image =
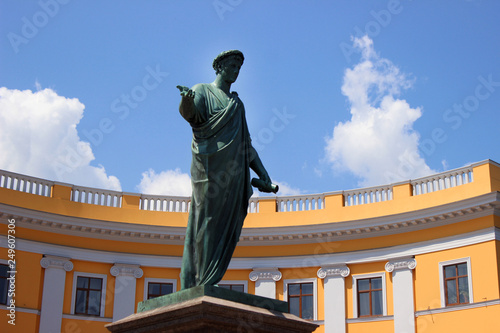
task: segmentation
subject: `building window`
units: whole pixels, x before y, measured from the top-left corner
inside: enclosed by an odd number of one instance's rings
[[[73,283],[73,287],[71,309],[72,314],[104,317],[105,294],[107,279],[107,275],[81,272],[74,272]]]
[[[80,314],[96,316],[100,315],[101,302],[102,294],[102,288],[103,282],[102,278],[89,277],[83,276],[78,276],[77,279],[76,289],[75,306],[75,314]]]
[[[177,291],[177,279],[171,279],[149,278],[145,278],[144,283],[144,300],[162,296],[173,293]]]
[[[468,304],[473,302],[471,272],[470,258],[463,258],[461,259],[453,260],[439,263],[441,288],[441,302],[443,307],[464,304]]]
[[[317,279],[313,278],[311,279],[284,280],[284,299],[289,303],[289,312],[302,318],[308,320],[317,320]]]
[[[2,304],[7,305],[8,295],[8,282],[7,277],[8,279],[8,274],[9,268],[8,270],[8,265],[0,264],[0,304]]]
[[[441,302],[443,307],[462,304],[468,304],[473,302],[472,290],[471,271],[470,258],[464,258],[460,259],[454,260],[439,263],[441,288]]]
[[[306,319],[313,320],[313,299],[314,295],[313,290],[313,285],[312,281],[307,283],[296,283],[288,284],[287,293],[288,291],[288,296],[289,312],[301,318]]]
[[[370,316],[383,316],[383,298],[382,277],[377,277],[373,278],[359,279],[357,280],[358,306],[358,313],[359,317]]]
[[[169,294],[173,293],[173,284],[171,283],[150,282],[149,282],[148,285],[148,292],[147,299],[149,299]]]
[[[354,316],[356,318],[366,317],[387,316],[386,286],[385,279],[385,272],[380,273],[361,275],[353,275],[353,294]]]
[[[244,284],[235,284],[223,283],[219,283],[218,285],[219,287],[235,291],[241,292],[245,292],[245,288]]]

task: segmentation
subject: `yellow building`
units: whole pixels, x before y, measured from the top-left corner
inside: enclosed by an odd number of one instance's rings
[[[254,294],[289,301],[292,312],[319,324],[318,332],[420,332],[432,333],[455,332],[500,332],[500,164],[487,160],[472,165],[427,177],[383,186],[305,196],[253,198],[237,250],[221,285]],[[104,325],[135,312],[138,303],[148,298],[179,290],[179,277],[189,198],[125,193],[76,186],[0,171],[0,332],[107,332]]]

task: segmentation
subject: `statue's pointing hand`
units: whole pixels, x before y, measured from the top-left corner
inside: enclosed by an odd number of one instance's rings
[[[195,92],[190,89],[189,88],[185,86],[178,85],[176,86],[180,91],[180,93],[183,98],[185,98],[194,99],[195,93]]]

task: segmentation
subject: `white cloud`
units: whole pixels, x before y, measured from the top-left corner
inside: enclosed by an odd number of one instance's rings
[[[142,178],[140,184],[136,187],[140,193],[161,195],[184,196],[191,196],[191,192],[192,192],[190,176],[186,173],[182,173],[179,169],[163,171],[157,174],[154,170],[150,169],[147,171],[142,173]]]
[[[254,188],[254,190],[253,197],[268,196],[289,196],[300,195],[301,193],[300,189],[294,188],[287,183],[286,182],[274,181],[273,179],[273,183],[279,186],[279,190],[277,194],[271,193],[259,192],[257,188]]]
[[[21,91],[0,87],[0,152],[0,168],[11,171],[36,177],[79,185],[109,189],[121,191],[120,181],[115,177],[107,175],[103,166],[96,167],[89,164],[95,159],[89,143],[81,141],[78,135],[76,126],[83,116],[84,105],[75,98],[66,98],[49,89],[45,89],[34,92],[27,90]]]
[[[360,49],[362,55],[360,63],[345,71],[342,93],[347,97],[351,107],[351,120],[336,125],[333,131],[333,136],[326,140],[326,158],[336,171],[348,171],[360,178],[359,186],[372,186],[425,176],[434,172],[427,165],[418,150],[419,140],[419,135],[412,127],[414,122],[422,115],[421,108],[413,108],[404,100],[397,98],[401,91],[410,87],[413,83],[391,62],[378,56],[373,47],[373,42],[368,36],[354,39],[354,46]]]

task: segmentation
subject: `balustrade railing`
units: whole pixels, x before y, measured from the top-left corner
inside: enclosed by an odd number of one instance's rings
[[[250,198],[248,206],[248,213],[258,213],[259,211],[259,201],[258,197],[254,197]]]
[[[276,200],[277,208],[277,212],[281,212],[304,211],[313,210],[324,209],[324,194],[317,194],[313,195],[301,195],[291,196],[277,197]]]
[[[416,179],[411,181],[413,195],[419,195],[433,192],[469,183],[473,181],[473,166],[467,166],[462,168],[456,169],[427,177]]]
[[[92,188],[79,186],[73,186],[71,194],[71,201],[83,203],[99,205],[111,207],[121,207],[122,203],[122,192]]]
[[[189,212],[190,207],[191,197],[176,197],[172,196],[152,195],[146,195],[142,194],[140,201],[140,209],[143,210],[159,211],[170,212]]]
[[[358,189],[346,191],[343,192],[344,196],[344,206],[352,206],[372,203],[384,201],[391,200],[393,199],[393,195],[392,184],[387,186],[381,186],[365,188]]]
[[[412,192],[414,196],[433,192],[473,182],[473,169],[478,163],[468,166],[422,178],[411,180]],[[0,170],[0,187],[42,196],[51,197],[52,193],[52,188],[56,182],[23,175],[3,170]],[[113,207],[121,207],[123,192],[78,186],[72,186],[71,200],[76,202]],[[372,187],[339,192],[343,194],[344,206],[353,206],[393,200],[393,185]],[[183,197],[140,194],[140,209],[145,210],[171,212],[189,212],[190,208],[191,197]],[[282,212],[305,211],[325,209],[325,194],[314,194],[312,195],[303,195],[276,197],[276,212]],[[259,197],[252,197],[249,201],[248,213],[259,213]]]
[[[0,187],[6,188],[18,191],[49,197],[51,196],[51,190],[54,182],[34,177],[27,176],[7,171],[0,170]]]

